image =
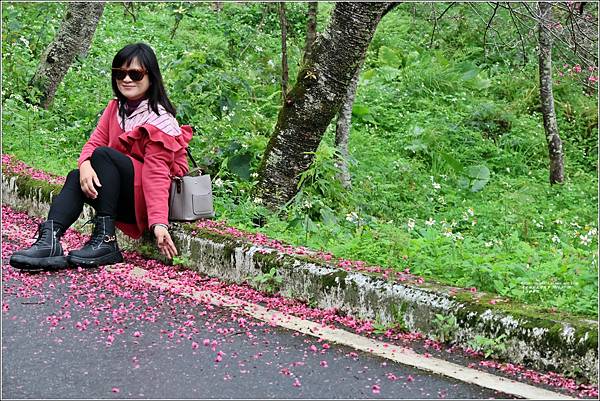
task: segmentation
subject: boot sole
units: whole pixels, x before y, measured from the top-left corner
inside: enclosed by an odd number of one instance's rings
[[[113,252],[115,253],[108,254],[101,257],[92,259],[88,258],[83,258],[73,255],[69,255],[66,257],[67,261],[70,265],[86,267],[97,267],[105,265],[110,265],[122,262],[123,258],[121,252]]]
[[[13,255],[10,259],[9,264],[14,267],[21,270],[25,270],[33,272],[37,272],[47,270],[56,270],[66,268],[69,266],[65,256],[60,256],[40,258],[36,258],[20,255]]]

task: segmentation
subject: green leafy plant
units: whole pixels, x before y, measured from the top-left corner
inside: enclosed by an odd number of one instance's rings
[[[501,353],[506,351],[506,345],[501,341],[506,337],[505,333],[495,338],[490,338],[480,335],[476,335],[474,339],[468,342],[469,347],[474,350],[479,352],[483,352],[484,356],[487,358],[491,356],[498,357]]]
[[[261,289],[270,294],[276,293],[279,289],[283,281],[282,277],[278,275],[277,268],[273,267],[266,273],[264,273],[253,278],[252,281],[258,285]]]
[[[177,256],[173,256],[172,261],[171,259],[172,265],[177,266],[177,265],[187,267],[187,266],[191,266],[191,262],[187,256],[183,255],[175,255]]]
[[[445,316],[441,314],[436,314],[433,324],[435,328],[434,336],[436,340],[441,342],[446,343],[453,339],[459,327],[455,315],[451,314]]]
[[[373,325],[374,330],[372,331],[376,334],[384,334],[390,330],[403,333],[410,331],[406,324],[404,318],[405,305],[403,304],[399,307],[393,303],[390,308],[393,320],[387,324],[383,324],[378,317]]]

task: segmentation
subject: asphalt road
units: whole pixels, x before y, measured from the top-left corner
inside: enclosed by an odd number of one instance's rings
[[[103,269],[78,272],[74,270],[33,275],[17,273],[10,266],[3,266],[2,359],[2,399],[29,398],[169,398],[174,399],[199,398],[506,398],[495,392],[442,377],[431,375],[342,346],[320,342],[316,339],[235,314],[230,309],[213,307],[184,297],[142,287],[134,288],[116,275]]]

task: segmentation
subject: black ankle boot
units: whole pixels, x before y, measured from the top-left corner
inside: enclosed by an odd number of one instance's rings
[[[65,230],[53,220],[49,220],[39,224],[38,231],[38,237],[35,243],[29,248],[14,252],[9,260],[10,265],[16,268],[29,271],[40,271],[46,269],[57,269],[67,267],[67,262],[60,243],[60,239]]]
[[[73,265],[79,265],[85,267],[94,267],[122,262],[123,258],[118,246],[115,233],[115,219],[109,216],[96,216],[93,220],[95,226],[91,238],[81,249],[70,251],[66,261]]]

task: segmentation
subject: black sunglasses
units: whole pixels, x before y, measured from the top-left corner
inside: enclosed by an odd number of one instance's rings
[[[147,71],[143,69],[130,69],[116,68],[112,68],[112,73],[115,79],[120,80],[124,80],[128,74],[132,81],[141,81],[147,73]]]

